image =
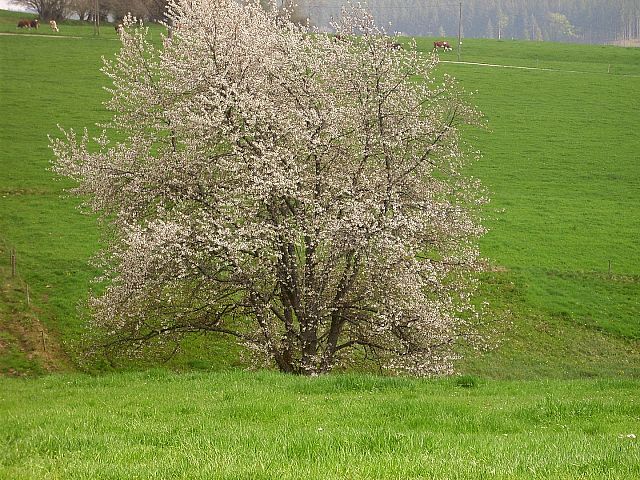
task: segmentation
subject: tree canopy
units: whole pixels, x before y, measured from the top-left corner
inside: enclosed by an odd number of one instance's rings
[[[479,116],[450,77],[434,76],[438,56],[424,57],[412,47],[404,49],[378,29],[369,14],[356,8],[336,26],[339,35],[311,34],[274,10],[264,11],[257,2],[244,6],[230,0],[185,0],[170,3],[169,14],[175,32],[158,48],[126,18],[121,51],[103,67],[113,84],[107,106],[114,116],[96,141],[71,131],[52,141],[56,171],[78,181],[75,192],[85,198],[88,209],[99,214],[105,226],[105,249],[100,257],[105,291],[91,299],[92,327],[101,334],[100,344],[112,353],[133,352],[148,344],[170,349],[191,333],[218,332],[237,338],[257,362],[273,365],[285,372],[316,375],[367,357],[390,369],[426,376],[451,371],[455,342],[472,336],[474,275],[481,267],[476,242],[483,231],[477,214],[484,197],[477,181],[462,174],[471,156],[460,145],[459,126],[478,121]]]

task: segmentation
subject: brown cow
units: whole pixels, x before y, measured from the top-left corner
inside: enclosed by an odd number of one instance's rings
[[[435,41],[433,44],[434,50],[438,50],[436,49],[441,48],[445,51],[451,51],[452,49],[450,45],[447,41]]]
[[[17,24],[17,28],[30,28],[31,24],[31,20],[25,19],[20,19]]]

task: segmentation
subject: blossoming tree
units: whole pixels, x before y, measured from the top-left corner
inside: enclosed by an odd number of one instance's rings
[[[434,78],[437,56],[424,57],[413,47],[401,49],[362,11],[345,12],[336,35],[309,32],[271,10],[227,0],[175,0],[168,9],[174,33],[155,46],[143,28],[128,27],[121,33],[122,47],[114,60],[106,61],[104,71],[113,82],[107,107],[114,115],[98,139],[68,131],[52,142],[55,171],[78,180],[76,191],[103,220],[107,234],[101,258],[106,286],[101,294],[91,299],[92,325],[103,334],[103,346],[119,351],[149,343],[177,341],[192,333],[219,332],[235,337],[259,360],[271,363],[282,371],[310,375],[327,372],[354,359],[372,358],[390,369],[428,376],[450,370],[454,343],[470,333],[470,297],[479,263],[475,243],[482,232],[477,213],[481,197],[477,183],[461,174],[467,158],[459,143],[459,125],[476,122],[477,116],[448,77]]]

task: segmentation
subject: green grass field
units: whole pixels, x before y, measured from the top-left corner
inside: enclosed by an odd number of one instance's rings
[[[560,370],[570,376],[605,374],[597,368],[613,358],[624,374],[638,375],[638,340],[640,336],[640,207],[639,137],[635,133],[640,126],[640,51],[608,47],[485,41],[469,42],[464,59],[471,62],[549,68],[557,71],[510,69],[471,65],[444,64],[468,90],[477,90],[476,101],[487,116],[491,132],[478,134],[477,142],[485,157],[473,170],[491,190],[494,214],[487,223],[491,231],[482,241],[482,253],[507,270],[504,279],[517,287],[517,301],[508,303],[515,317],[514,342],[504,348],[501,355],[487,357],[482,368],[490,364],[509,365],[544,376]],[[528,350],[530,357],[518,355],[523,348]],[[495,304],[502,296],[500,292],[493,296]]]
[[[627,59],[617,56],[621,70],[636,72],[637,78],[599,73],[581,73],[556,71],[500,70],[497,75],[491,68],[459,65],[446,66],[464,85],[479,90],[476,100],[486,113],[492,133],[480,137],[478,143],[486,156],[474,171],[490,187],[495,208],[505,211],[489,224],[492,231],[484,241],[486,255],[525,276],[532,305],[623,336],[640,338],[638,275],[640,271],[640,207],[638,156],[640,140],[636,133],[640,127],[640,52],[630,51]],[[601,50],[603,61],[617,48],[576,47],[572,55],[581,57],[581,49]],[[571,67],[587,71],[592,62]],[[491,62],[507,62],[509,58],[493,58]]]
[[[66,183],[49,172],[48,134],[56,135],[57,124],[81,129],[108,118],[100,102],[106,99],[100,57],[112,55],[119,46],[114,30],[106,25],[97,38],[91,25],[63,21],[58,35],[43,26],[36,32],[16,30],[17,19],[27,15],[0,11],[0,468],[0,479],[84,478],[329,479],[507,478],[512,479],[639,479],[640,475],[640,213],[640,49],[465,39],[460,64],[454,51],[443,55],[441,69],[455,75],[487,117],[489,129],[468,131],[468,137],[485,155],[471,170],[489,189],[492,200],[486,211],[489,232],[480,245],[493,270],[484,274],[480,297],[490,302],[488,320],[495,319],[503,340],[498,348],[483,356],[468,355],[458,366],[463,377],[429,381],[350,374],[308,379],[263,372],[249,373],[228,369],[239,364],[237,350],[216,338],[197,338],[168,367],[180,370],[222,370],[176,375],[165,370],[92,376],[74,373],[40,376],[48,370],[77,370],[83,320],[77,305],[85,298],[95,272],[87,263],[100,244],[95,221],[76,210],[77,199],[62,196]],[[11,278],[10,250],[17,251],[17,277]],[[431,39],[419,39],[419,47],[428,51]],[[5,373],[36,378],[9,378]]]
[[[514,382],[482,381],[470,387],[461,386],[473,379],[428,381],[355,375],[301,378],[272,373],[170,374],[163,370],[144,373],[116,374],[94,378],[82,375],[50,376],[32,380],[0,379],[0,478],[23,479],[133,479],[380,479],[634,479],[640,477],[640,407],[637,381],[597,380]]]
[[[514,378],[606,376],[640,376],[640,190],[640,136],[640,53],[639,49],[509,41],[465,40],[460,64],[455,51],[442,54],[441,70],[454,74],[486,116],[489,129],[468,131],[469,140],[484,152],[484,158],[471,169],[486,185],[493,201],[486,210],[489,230],[480,247],[495,271],[485,275],[480,299],[490,301],[489,320],[496,318],[504,339],[498,350],[481,357],[472,356],[459,363],[461,372],[496,378]],[[46,25],[35,31],[17,31],[18,14],[4,12],[0,20],[0,42],[1,69],[0,164],[0,267],[7,278],[10,248],[17,250],[19,278],[3,291],[10,312],[32,312],[54,340],[60,340],[73,358],[83,322],[77,306],[86,296],[94,271],[87,263],[100,241],[94,220],[76,211],[77,200],[60,195],[66,184],[48,170],[51,157],[46,135],[57,135],[57,124],[78,129],[106,119],[101,103],[106,98],[105,79],[99,71],[102,56],[112,55],[119,46],[114,30],[106,25],[96,37],[91,25],[65,21],[53,36]],[[206,347],[190,349],[172,365],[220,368],[237,362],[226,346],[205,340]],[[14,360],[5,360],[0,350],[0,370],[7,371]],[[478,63],[542,69],[538,70],[485,66]],[[427,51],[432,41],[419,38],[419,47]],[[20,343],[5,335],[4,344]],[[26,286],[30,289],[30,305],[26,305]],[[153,35],[159,37],[160,28],[152,27]]]

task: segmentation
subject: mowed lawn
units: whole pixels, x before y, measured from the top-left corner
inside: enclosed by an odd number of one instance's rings
[[[93,378],[79,375],[50,376],[31,380],[0,378],[0,478],[23,479],[251,479],[403,479],[635,479],[640,477],[640,405],[638,381],[596,380],[516,382],[494,381],[474,383],[472,379],[428,381],[340,374],[322,378],[299,378],[272,373],[171,374],[161,371],[111,375]]]

